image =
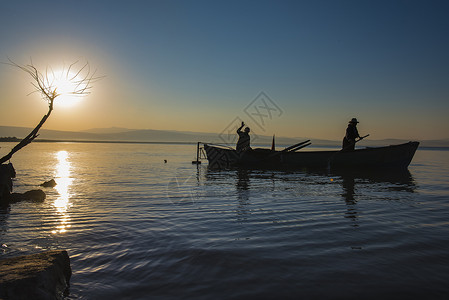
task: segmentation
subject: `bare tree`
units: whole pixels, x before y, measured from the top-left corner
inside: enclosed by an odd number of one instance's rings
[[[34,90],[31,94],[36,92],[40,94],[43,100],[48,101],[48,112],[43,117],[36,127],[24,138],[6,155],[0,159],[0,165],[11,159],[12,155],[33,141],[39,135],[38,132],[49,117],[53,109],[55,99],[62,94],[60,94],[56,85],[54,73],[52,69],[47,68],[45,74],[42,73],[31,63],[27,65],[19,65],[11,60],[7,64],[18,68],[31,76]],[[96,70],[92,71],[89,64],[87,62],[79,68],[76,67],[78,61],[73,63],[67,68],[63,70],[63,76],[66,76],[66,79],[72,83],[73,89],[67,93],[76,96],[85,96],[89,94],[93,83],[102,78],[102,76],[96,76]]]

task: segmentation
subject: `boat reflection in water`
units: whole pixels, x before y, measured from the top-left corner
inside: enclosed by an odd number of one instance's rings
[[[56,199],[53,204],[57,210],[61,217],[58,221],[59,225],[51,233],[65,233],[70,226],[70,220],[69,216],[67,212],[71,206],[70,199],[71,197],[70,190],[73,180],[71,176],[71,165],[68,159],[69,155],[67,151],[60,151],[56,153],[56,157],[58,161],[55,172],[55,178],[56,184],[55,188],[58,193],[58,197]]]
[[[376,193],[378,197],[390,200],[395,200],[395,193],[393,192],[405,192],[414,193],[416,187],[411,173],[407,170],[400,170],[396,171],[383,172],[363,171],[350,171],[346,172],[342,171],[331,174],[336,178],[341,178],[342,194],[341,194],[347,205],[347,211],[345,217],[354,221],[353,226],[358,226],[357,221],[358,215],[356,205],[360,198],[368,198],[367,194],[372,193]],[[396,201],[400,199],[396,197]]]
[[[359,227],[358,206],[359,201],[365,204],[372,200],[379,201],[390,201],[407,199],[407,194],[413,194],[417,187],[410,172],[406,170],[391,170],[387,172],[367,171],[336,171],[330,172],[324,169],[302,170],[294,171],[290,170],[286,171],[240,168],[217,169],[213,167],[207,169],[205,178],[212,186],[234,183],[237,200],[237,206],[236,210],[238,220],[247,219],[254,211],[254,205],[264,206],[264,202],[268,205],[276,200],[276,207],[270,207],[271,212],[295,210],[299,212],[307,205],[312,205],[313,209],[319,210],[322,204],[331,205],[331,211],[338,212],[341,208],[340,203],[343,199],[347,207],[343,217],[351,221],[351,226]],[[289,209],[283,207],[284,203]]]

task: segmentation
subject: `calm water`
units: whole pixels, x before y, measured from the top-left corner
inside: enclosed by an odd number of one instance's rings
[[[449,166],[449,151],[419,149],[407,173],[382,176],[269,171],[208,171],[206,163],[198,168],[191,164],[196,145],[96,144],[62,143],[33,143],[17,153],[12,161],[16,169],[15,192],[25,192],[52,178],[59,184],[54,188],[44,188],[48,199],[43,203],[15,203],[6,211],[0,211],[0,258],[52,249],[68,249],[73,271],[69,299],[242,299],[379,298],[445,298],[449,293]],[[0,153],[5,153],[13,144],[2,143]]]

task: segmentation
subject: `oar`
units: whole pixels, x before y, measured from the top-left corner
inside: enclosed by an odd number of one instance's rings
[[[331,163],[334,158],[339,152],[343,152],[344,151],[350,147],[353,146],[351,145],[353,144],[349,145],[339,151],[337,151],[332,155],[328,158],[328,164],[327,169],[330,170],[331,164]],[[369,134],[368,134],[364,136],[359,138],[359,139],[354,142],[354,144],[369,136]]]
[[[312,144],[313,143],[306,143],[308,144],[301,145],[295,148],[291,149],[288,151],[286,152],[294,152],[308,146]]]
[[[369,136],[369,134],[368,134],[364,136],[359,138],[359,139],[354,142],[354,145],[358,142],[365,138]],[[351,144],[349,145],[339,151],[344,151],[348,149],[348,148],[353,146],[353,144]]]
[[[287,153],[286,152],[299,150],[300,148],[305,147],[311,144],[309,139],[308,141],[301,142],[294,145],[288,147],[280,151],[276,151],[275,153],[271,154],[261,160],[265,160],[270,159],[283,153]],[[307,144],[308,143],[310,144]],[[295,150],[292,150],[293,149]]]
[[[368,134],[364,136],[359,138],[360,139],[355,142],[357,142],[369,136],[371,134]]]
[[[342,152],[349,148],[349,147],[353,145],[352,144],[348,146],[347,146],[339,151],[336,151],[333,155],[328,158],[328,164],[327,169],[330,170],[332,160],[333,160],[336,155],[340,152]],[[368,134],[364,136],[359,138],[359,139],[354,142],[354,144],[369,136],[369,134]],[[349,151],[348,153],[350,153]]]
[[[306,141],[301,142],[294,145],[290,146],[286,148],[281,151],[282,152],[290,151],[290,150],[302,145],[307,143],[311,141],[310,140],[306,140]]]

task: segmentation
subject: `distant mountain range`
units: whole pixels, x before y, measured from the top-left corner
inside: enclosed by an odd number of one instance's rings
[[[91,129],[79,132],[71,131],[63,131],[43,129],[39,131],[40,134],[37,140],[70,141],[87,141],[110,142],[153,142],[176,143],[188,143],[203,142],[235,145],[237,135],[232,132],[228,135],[221,133],[212,133],[162,130],[150,130],[152,129],[141,130],[113,127],[111,128],[99,128]],[[322,140],[305,137],[290,138],[286,137],[276,137],[276,145],[291,145],[309,139],[311,140],[313,146],[340,146],[342,141],[328,140]],[[32,128],[5,126],[0,126],[0,137],[12,137],[23,138],[31,132]],[[393,139],[377,140],[373,140],[368,138],[363,141],[363,146],[378,146],[396,144],[408,142],[408,140]],[[421,141],[421,147],[449,147],[449,139],[441,140],[429,140]],[[271,144],[272,136],[263,136],[254,134],[252,137],[252,144]]]

